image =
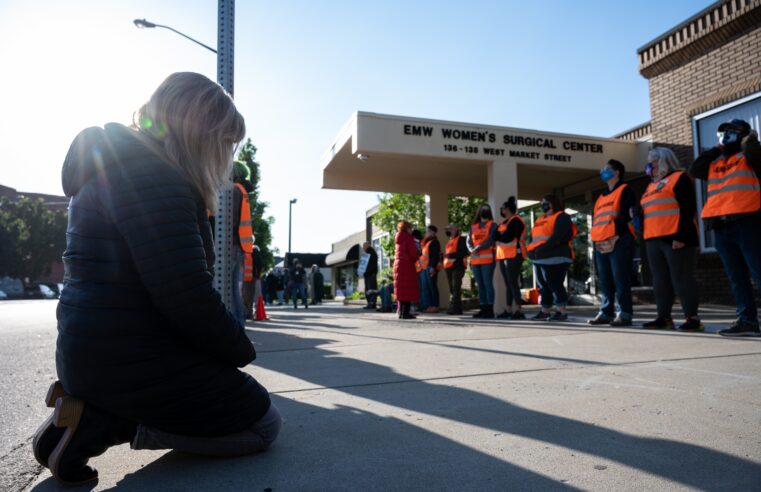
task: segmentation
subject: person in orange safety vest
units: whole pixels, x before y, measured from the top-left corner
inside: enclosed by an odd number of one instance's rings
[[[494,302],[494,295],[493,276],[495,267],[493,237],[497,227],[493,220],[492,208],[487,204],[483,204],[479,208],[471,226],[467,239],[467,245],[471,255],[470,263],[474,278],[476,282],[479,298],[480,308],[473,318],[494,318],[493,306]]]
[[[715,247],[724,265],[736,303],[737,320],[724,330],[719,331],[720,335],[734,337],[761,337],[754,293],[750,280],[751,274],[757,285],[761,285],[761,194],[759,183],[761,172],[761,149],[757,134],[745,120],[736,119],[720,124],[718,128],[718,145],[705,151],[693,162],[688,171],[692,177],[703,180],[707,185],[707,198],[701,214],[706,229],[714,232]]]
[[[517,213],[517,199],[512,196],[500,207],[500,212],[504,219],[495,232],[496,248],[495,258],[498,263],[506,288],[506,310],[496,317],[506,319],[524,320],[525,316],[521,310],[520,278],[523,264],[527,252],[525,239],[526,233],[525,223]]]
[[[469,255],[466,238],[461,235],[459,227],[455,224],[449,224],[446,229],[445,234],[450,239],[446,242],[443,263],[443,267],[446,274],[450,292],[450,306],[447,312],[448,315],[459,315],[463,314],[462,307],[462,281],[467,265],[467,256]]]

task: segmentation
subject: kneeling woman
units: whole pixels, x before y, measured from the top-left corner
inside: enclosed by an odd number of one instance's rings
[[[74,140],[63,166],[63,190],[71,199],[65,256],[65,284],[58,307],[57,373],[60,380],[52,386],[46,402],[56,410],[34,435],[34,457],[61,482],[75,484],[97,479],[97,471],[87,465],[88,459],[103,453],[110,446],[130,442],[133,449],[171,449],[217,456],[241,455],[265,450],[277,437],[282,421],[265,388],[240,369],[256,359],[253,344],[212,286],[213,246],[208,211],[216,211],[218,193],[230,180],[234,147],[245,136],[245,121],[221,86],[196,73],[177,73],[168,77],[136,115],[136,128],[109,123],[103,128],[87,128]]]
[[[527,248],[529,252],[529,257],[534,263],[534,273],[540,289],[541,311],[531,318],[537,320],[565,321],[568,319],[566,309],[568,298],[564,283],[568,268],[573,261],[572,241],[576,234],[577,230],[570,217],[564,210],[555,195],[549,194],[543,197],[541,204],[544,215],[537,220],[532,230],[532,239]],[[556,307],[556,313],[550,314],[553,302]]]

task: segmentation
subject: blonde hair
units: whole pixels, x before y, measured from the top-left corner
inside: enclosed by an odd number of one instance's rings
[[[675,154],[671,149],[664,147],[655,147],[648,152],[648,161],[652,162],[657,159],[659,169],[664,176],[680,168],[679,162]]]
[[[167,77],[143,106],[135,113],[133,123],[141,137],[171,163],[183,171],[199,192],[207,208],[214,213],[218,209],[218,193],[231,182],[233,156],[236,144],[242,140],[246,132],[244,118],[237,110],[231,97],[222,87],[201,74],[190,72],[177,72]]]

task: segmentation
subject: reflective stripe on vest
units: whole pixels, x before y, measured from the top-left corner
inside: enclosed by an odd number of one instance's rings
[[[615,219],[619,217],[621,203],[621,199],[624,190],[629,185],[623,184],[608,195],[600,195],[595,203],[590,239],[595,242],[607,240],[616,235]],[[630,231],[634,230],[630,223]]]
[[[517,220],[523,224],[523,230],[519,239],[517,238],[508,243],[496,242],[496,259],[498,260],[515,258],[520,254],[521,259],[526,257],[526,245],[525,241],[526,231],[525,222],[517,215],[515,215],[508,220],[503,222],[497,229],[500,233],[504,233],[513,219]]]
[[[644,217],[644,239],[658,237],[669,236],[677,233],[680,219],[680,208],[675,196],[674,187],[685,172],[677,171],[656,182],[651,182],[642,197],[641,204]]]
[[[447,258],[451,254],[456,254],[458,250],[459,241],[461,237],[459,235],[452,238],[446,243],[445,248],[445,256],[443,262],[443,266],[445,269],[449,269],[455,266],[456,260],[452,258]],[[467,265],[467,260],[463,257],[462,262],[464,267],[468,266]]]
[[[758,178],[753,170],[747,163],[746,157],[742,152],[729,157],[723,157],[710,164],[707,185],[707,200],[702,210],[701,217],[705,218],[756,212],[761,208],[761,189]]]
[[[251,216],[250,204],[247,191],[245,189],[240,183],[234,183],[241,193],[242,199],[240,213],[240,220],[238,228],[238,236],[241,249],[245,252],[249,253],[253,252],[254,241]]]
[[[552,216],[548,217],[544,215],[537,219],[532,230],[532,237],[530,242],[527,246],[527,251],[533,251],[541,245],[546,243],[554,231],[557,219],[563,212],[555,212]],[[571,258],[575,257],[572,245],[573,238],[576,236],[578,231],[576,226],[572,221],[572,232],[571,237],[568,243],[571,253]]]
[[[416,264],[416,268],[418,272],[428,268],[430,265],[430,252],[429,254],[430,245],[433,239],[429,239],[423,244],[421,248],[421,256],[419,257],[418,264]],[[441,271],[441,262],[438,262],[436,269]]]
[[[244,281],[249,282],[253,280],[253,259],[251,254],[244,254],[243,278]]]
[[[483,243],[489,239],[489,234],[493,221],[489,220],[482,227],[480,222],[471,226],[471,239],[473,244],[477,246]],[[477,252],[471,255],[470,260],[471,265],[479,265],[490,264],[494,262],[494,247],[492,246],[487,248],[478,250]]]

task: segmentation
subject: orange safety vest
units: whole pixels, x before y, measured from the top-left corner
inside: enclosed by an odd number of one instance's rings
[[[416,265],[416,268],[418,272],[428,268],[430,264],[430,253],[429,255],[430,243],[434,240],[431,239],[421,244],[421,254]],[[442,269],[441,262],[438,262],[436,270],[438,271]]]
[[[748,164],[745,156],[742,152],[729,157],[723,157],[710,164],[707,187],[707,200],[702,210],[701,217],[706,218],[755,212],[761,209],[761,188],[759,184],[759,180],[754,171]]]
[[[515,258],[519,253],[521,258],[526,258],[526,244],[525,242],[526,230],[524,221],[516,214],[507,221],[503,221],[498,227],[497,229],[500,233],[504,233],[512,220],[518,220],[524,227],[520,239],[517,238],[508,243],[497,242],[496,249],[496,259],[498,260]]]
[[[242,185],[236,182],[235,185],[240,191],[242,195],[242,198],[240,214],[240,220],[238,228],[238,234],[240,246],[243,251],[247,253],[253,253],[254,239],[251,218],[250,204],[249,202],[248,193]]]
[[[535,221],[534,227],[532,229],[532,237],[530,242],[527,246],[527,251],[532,251],[541,245],[546,243],[551,236],[554,230],[556,221],[560,214],[565,212],[555,212],[552,216],[548,217],[544,215]],[[572,234],[568,244],[571,251],[571,257],[574,258],[575,256],[572,245],[573,238],[575,238],[578,231],[576,225],[572,221]]]
[[[669,236],[677,233],[680,219],[680,208],[675,195],[674,188],[684,172],[677,171],[656,182],[651,182],[642,197],[641,204],[644,216],[643,226],[644,230],[644,240],[657,237]]]
[[[493,221],[489,220],[481,227],[480,222],[471,226],[471,238],[474,245],[479,245],[485,242],[488,238]],[[488,248],[479,250],[475,253],[471,255],[470,265],[482,265],[494,263],[494,246]]]
[[[449,269],[455,266],[456,260],[452,258],[448,258],[448,255],[457,253],[459,240],[462,236],[458,235],[449,240],[446,244],[445,249],[445,256],[443,262],[443,266],[445,269]],[[467,267],[467,259],[463,257],[462,261],[464,267]]]
[[[616,236],[616,232],[615,219],[620,215],[620,204],[624,189],[628,187],[627,183],[622,185],[608,195],[600,195],[595,203],[592,227],[590,233],[591,240],[595,242],[604,241]],[[629,229],[634,237],[635,233],[633,225],[629,222]]]

